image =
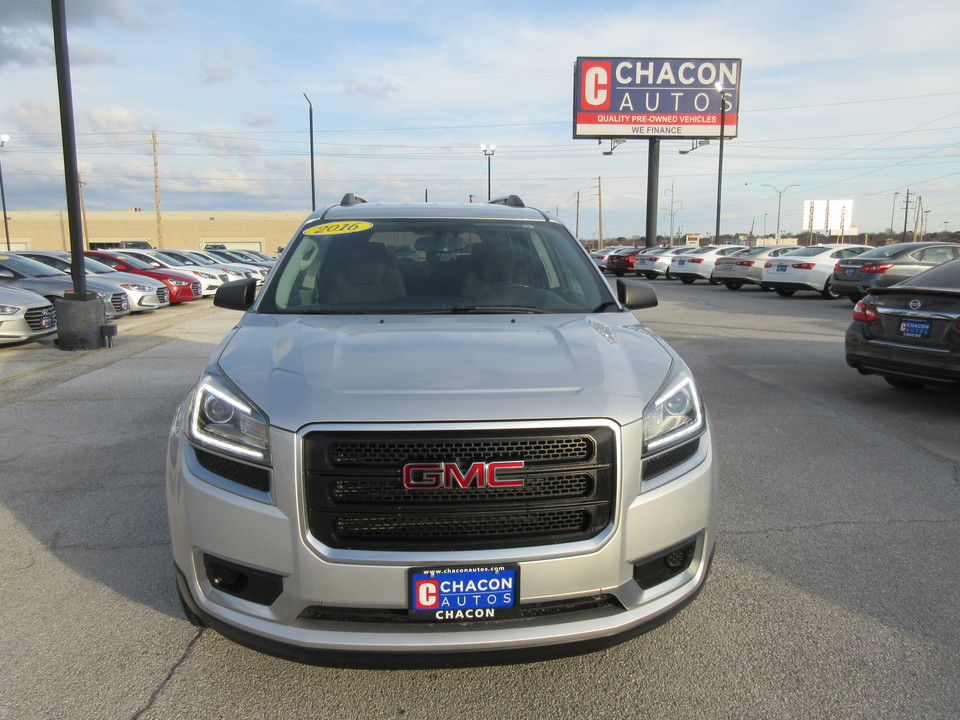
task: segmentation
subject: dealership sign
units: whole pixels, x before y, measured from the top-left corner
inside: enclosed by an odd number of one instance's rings
[[[574,85],[574,138],[719,138],[722,118],[725,138],[735,137],[737,133],[741,59],[613,58],[577,57]]]

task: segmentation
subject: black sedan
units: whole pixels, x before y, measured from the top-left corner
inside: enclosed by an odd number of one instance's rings
[[[916,389],[928,384],[960,387],[960,258],[942,264],[893,286],[873,289],[854,307],[853,320],[847,330],[845,340],[846,362],[862,374],[878,374],[896,388]]]

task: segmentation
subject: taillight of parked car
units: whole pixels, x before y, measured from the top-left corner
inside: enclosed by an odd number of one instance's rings
[[[815,269],[815,263],[797,263],[790,266],[795,269],[806,270]]]
[[[692,258],[688,260],[688,262],[693,263],[701,263],[704,261],[703,258]]]
[[[764,267],[768,269],[772,267],[774,265],[770,262],[765,262]]]
[[[736,264],[737,266],[748,267],[755,265],[754,261],[737,261]],[[769,263],[765,266],[768,267],[770,266]]]
[[[862,301],[858,301],[853,310],[853,320],[868,323],[877,320],[878,314],[874,308]]]
[[[862,268],[863,273],[872,273],[881,274],[886,272],[886,271],[895,266],[891,263],[887,263],[883,264],[879,264],[867,265]]]

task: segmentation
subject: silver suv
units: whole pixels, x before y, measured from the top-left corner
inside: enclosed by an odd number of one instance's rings
[[[696,595],[707,575],[715,540],[718,476],[710,430],[696,384],[681,357],[630,313],[657,305],[649,284],[619,278],[614,291],[584,249],[557,220],[525,205],[515,196],[484,205],[368,204],[348,194],[341,204],[307,217],[259,293],[252,278],[220,287],[214,304],[247,312],[216,350],[175,417],[167,457],[167,498],[178,589],[187,619],[250,646],[291,659],[337,665],[424,666],[518,661],[603,648],[665,621]]]

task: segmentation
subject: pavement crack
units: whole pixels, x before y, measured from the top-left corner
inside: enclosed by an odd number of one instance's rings
[[[193,649],[204,633],[204,629],[197,629],[194,636],[188,644],[181,655],[173,665],[167,674],[153,692],[145,705],[132,716],[132,720],[137,720],[152,708],[158,698],[170,682],[179,668],[189,657],[192,653]]]

